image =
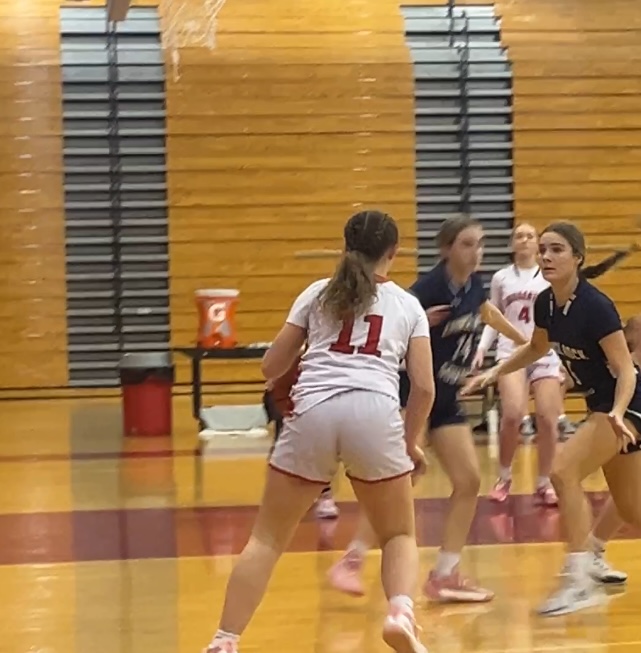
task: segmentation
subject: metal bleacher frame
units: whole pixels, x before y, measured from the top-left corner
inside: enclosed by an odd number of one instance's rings
[[[509,263],[509,241],[514,221],[512,155],[512,77],[511,66],[500,38],[500,20],[496,17],[492,6],[457,5],[451,0],[444,6],[416,6],[400,7],[405,20],[406,41],[412,57],[415,81],[417,213],[418,231],[418,268],[420,273],[432,267],[439,257],[433,240],[441,223],[450,215],[462,212],[472,214],[483,223],[486,236],[484,260],[480,270],[487,285],[496,271]],[[495,400],[492,388],[482,401],[481,416]],[[489,351],[486,363],[493,359],[493,351]],[[478,404],[478,397],[469,402]]]
[[[67,334],[69,385],[78,388],[103,388],[119,386],[118,361],[129,352],[168,352],[170,347],[169,246],[166,164],[166,140],[165,75],[159,13],[156,7],[132,7],[124,21],[112,23],[105,6],[64,6],[60,8],[60,38],[63,112],[63,156],[65,207]],[[125,5],[119,0],[109,4],[124,18]]]

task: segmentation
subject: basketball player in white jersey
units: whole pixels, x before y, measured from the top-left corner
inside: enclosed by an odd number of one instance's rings
[[[504,502],[509,494],[512,481],[512,463],[519,441],[521,423],[527,411],[529,392],[533,394],[536,412],[538,459],[538,475],[534,496],[539,505],[556,506],[558,500],[549,478],[558,435],[558,419],[563,411],[562,375],[559,358],[551,349],[547,355],[527,368],[502,377],[498,381],[501,408],[499,464],[499,476],[489,496],[493,501]],[[550,285],[544,278],[537,264],[538,240],[536,229],[530,224],[520,224],[513,230],[512,241],[513,263],[497,272],[491,280],[490,301],[501,310],[510,323],[519,329],[527,339],[531,337],[534,328],[533,315],[534,302],[539,293]],[[482,366],[485,355],[495,340],[497,332],[488,325],[484,329],[474,362],[474,367],[478,369]],[[513,353],[516,345],[510,340],[499,334],[496,352],[497,361],[505,360]]]
[[[332,278],[313,283],[295,300],[286,322],[263,359],[262,370],[267,379],[278,379],[292,366],[305,341],[308,346],[301,360],[300,373],[292,391],[293,407],[271,456],[263,498],[250,539],[231,573],[219,627],[206,653],[236,653],[239,639],[259,605],[276,564],[304,515],[334,476],[341,461],[357,496],[382,546],[382,583],[390,606],[383,625],[383,640],[398,653],[427,653],[418,638],[412,602],[418,577],[418,557],[410,476],[417,467],[424,468],[425,460],[418,444],[435,396],[428,320],[417,299],[386,278],[398,248],[398,230],[392,218],[375,210],[354,214],[344,229],[345,252]],[[412,383],[404,422],[400,414],[398,368],[403,357]]]

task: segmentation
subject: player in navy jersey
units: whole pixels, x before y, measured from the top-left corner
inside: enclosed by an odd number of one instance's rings
[[[618,512],[614,501],[611,496],[597,517],[592,531],[588,539],[588,545],[592,552],[591,576],[597,581],[607,585],[617,585],[624,584],[627,580],[627,574],[610,566],[605,557],[605,548],[610,539],[614,537],[624,524]],[[641,314],[628,319],[624,327],[624,335],[634,363],[638,366],[641,362]]]
[[[559,432],[563,433],[564,438],[575,430],[563,412],[563,393],[567,389],[566,376],[561,371],[561,364],[556,354],[552,351],[528,368],[500,378],[498,385],[501,409],[501,418],[499,428],[499,473],[493,489],[488,495],[491,500],[501,503],[507,501],[512,485],[512,466],[522,431],[529,430],[532,436],[536,431],[537,464],[538,472],[534,495],[535,503],[546,506],[556,506],[558,502],[549,477]],[[512,263],[498,271],[493,277],[490,288],[490,301],[499,308],[509,321],[530,338],[534,327],[533,316],[534,302],[539,293],[550,285],[544,278],[537,263],[538,251],[538,232],[532,224],[522,223],[515,226],[512,235]],[[626,250],[618,251],[603,261],[583,269],[583,276],[588,279],[600,277],[638,248],[632,246]],[[485,326],[473,364],[473,369],[479,369],[483,366],[486,354],[498,334],[490,327]],[[496,360],[500,362],[514,352],[515,344],[500,336],[496,349]],[[529,416],[524,420],[530,393],[536,410],[536,430]],[[604,560],[595,556],[595,570],[600,576],[607,572]]]
[[[441,261],[432,269],[419,277],[410,289],[426,311],[432,335],[433,366],[436,385],[436,398],[427,424],[432,447],[453,487],[441,548],[435,567],[425,583],[424,592],[429,598],[439,601],[487,601],[493,598],[493,592],[476,585],[459,574],[459,562],[475,513],[480,482],[480,472],[472,432],[457,397],[458,390],[469,374],[478,339],[481,320],[521,345],[528,340],[489,302],[481,277],[475,272],[482,258],[483,232],[479,223],[465,215],[445,220],[436,240],[441,252]],[[360,574],[365,552],[375,541],[366,520],[362,517],[355,536],[343,557],[329,572],[330,581],[335,588],[352,595],[361,595],[363,591]],[[409,380],[405,372],[401,372],[401,405],[405,406],[409,393]]]
[[[641,431],[641,381],[626,342],[620,317],[611,299],[581,276],[586,249],[583,235],[572,223],[561,222],[550,225],[541,233],[539,249],[542,274],[551,284],[535,300],[535,328],[530,342],[494,368],[469,381],[463,391],[467,393],[494,382],[499,377],[530,365],[553,348],[559,356],[576,389],[584,394],[589,416],[571,439],[558,449],[554,460],[551,478],[558,495],[568,552],[561,587],[540,607],[540,613],[549,616],[566,614],[600,603],[603,597],[590,573],[591,555],[588,541],[593,514],[580,484],[587,476],[602,468],[615,505],[622,519],[636,525],[641,524],[641,455],[637,454],[641,447],[638,438]]]

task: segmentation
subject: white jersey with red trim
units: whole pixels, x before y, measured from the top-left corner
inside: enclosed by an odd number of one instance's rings
[[[324,279],[313,283],[299,295],[291,308],[287,322],[305,329],[307,333],[307,348],[301,360],[300,374],[292,392],[295,413],[300,414],[334,395],[352,389],[373,391],[399,399],[399,367],[406,354],[410,339],[420,337],[429,337],[429,327],[426,315],[417,298],[393,282],[385,281],[377,284],[377,296],[367,314],[349,323],[339,324],[321,311],[319,296],[330,280]]]
[[[489,299],[503,314],[509,322],[519,330],[525,337],[530,338],[534,329],[534,303],[539,293],[549,287],[549,283],[544,279],[538,266],[533,268],[520,268],[512,264],[495,272],[492,279]],[[497,358],[504,358],[510,355],[516,347],[515,343],[487,325],[483,332],[479,348],[484,352],[488,350],[498,334]]]

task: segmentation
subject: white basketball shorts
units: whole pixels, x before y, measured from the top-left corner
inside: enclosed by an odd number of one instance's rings
[[[557,355],[552,350],[544,356],[533,363],[526,368],[526,376],[529,383],[533,383],[544,378],[552,378],[561,381],[563,377],[561,370],[561,364]],[[510,354],[497,356],[497,363],[509,357]]]
[[[398,399],[372,391],[350,390],[331,397],[300,415],[295,415],[285,420],[282,431],[270,459],[270,464],[274,469],[308,481],[326,484],[332,480],[341,461],[345,467],[347,476],[355,481],[374,482],[393,479],[411,472],[414,466],[406,450],[403,421],[400,414]]]

